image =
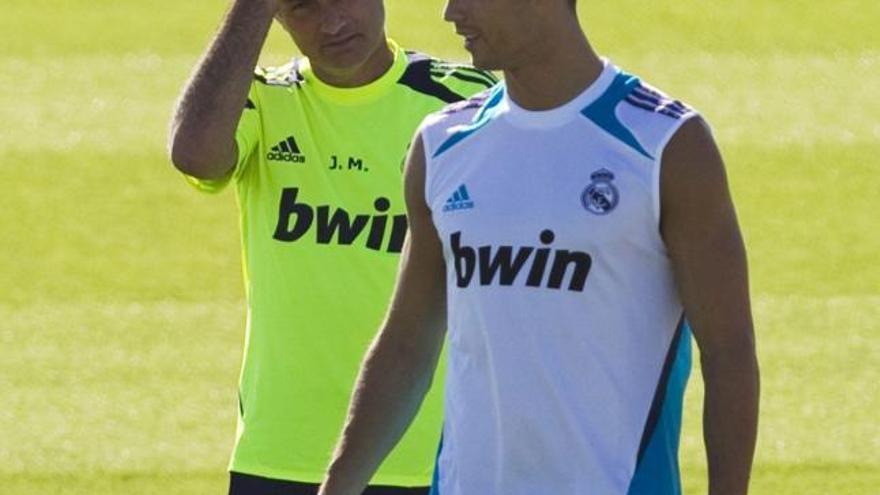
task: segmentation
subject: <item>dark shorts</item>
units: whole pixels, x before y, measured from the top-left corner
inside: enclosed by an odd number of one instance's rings
[[[241,473],[231,472],[230,477],[229,495],[316,495],[319,485],[315,484],[271,479]],[[369,486],[362,495],[428,495],[430,487],[419,487],[415,488],[405,487],[396,487],[377,485]]]

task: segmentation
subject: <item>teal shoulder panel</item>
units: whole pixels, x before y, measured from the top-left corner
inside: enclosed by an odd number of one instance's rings
[[[581,111],[582,115],[604,130],[642,155],[653,160],[653,156],[645,150],[633,134],[616,116],[615,109],[619,103],[625,99],[634,89],[640,85],[640,81],[637,77],[621,72],[615,78],[611,85],[602,96]]]
[[[492,121],[496,114],[495,110],[503,98],[504,93],[503,86],[499,85],[490,93],[484,103],[476,114],[471,124],[464,126],[457,130],[444,142],[439,146],[432,158],[436,158],[475,133]],[[455,111],[455,108],[451,108],[445,111],[448,112]]]

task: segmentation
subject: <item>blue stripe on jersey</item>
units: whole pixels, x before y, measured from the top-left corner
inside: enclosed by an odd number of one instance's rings
[[[620,122],[615,113],[615,107],[631,93],[633,89],[640,86],[640,81],[637,77],[621,72],[616,77],[606,92],[595,101],[581,111],[583,115],[605,131],[646,157],[653,160],[652,156],[643,148],[634,135]]]
[[[664,371],[664,376],[660,380],[651,413],[648,422],[638,457],[637,464],[627,495],[681,495],[681,486],[678,459],[678,451],[682,417],[683,398],[691,367],[691,333],[688,323],[682,318],[670,349]]]
[[[470,125],[464,126],[453,132],[451,136],[440,146],[434,154],[432,158],[436,158],[443,153],[466,138],[472,135],[491,121],[494,116],[494,112],[490,112],[502,101],[504,93],[504,85],[498,85],[492,92],[487,101],[475,116]]]

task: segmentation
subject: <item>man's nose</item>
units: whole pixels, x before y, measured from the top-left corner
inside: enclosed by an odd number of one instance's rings
[[[461,20],[461,2],[458,0],[447,0],[446,3],[443,14],[444,21],[455,23],[454,22]]]
[[[335,35],[340,33],[347,24],[347,20],[345,15],[337,10],[337,8],[329,8],[322,19],[321,26],[321,33],[327,35]]]

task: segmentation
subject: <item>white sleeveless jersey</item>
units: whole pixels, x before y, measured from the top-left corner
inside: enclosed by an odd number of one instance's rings
[[[611,495],[680,493],[677,455],[682,396],[690,369],[690,337],[659,227],[659,170],[662,152],[676,130],[696,113],[606,62],[601,77],[574,100],[551,111],[531,112],[516,106],[501,84],[489,92],[428,117],[421,128],[427,158],[426,199],[443,245],[447,269],[449,354],[443,439],[437,465],[435,492],[444,495]]]

